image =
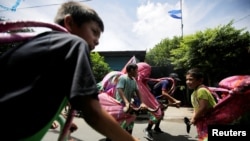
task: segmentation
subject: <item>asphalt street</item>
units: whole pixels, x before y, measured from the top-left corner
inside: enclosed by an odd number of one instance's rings
[[[182,107],[178,108],[172,107],[168,107],[168,108],[165,113],[165,115],[160,127],[164,132],[165,133],[158,134],[154,133],[153,135],[154,141],[197,141],[196,135],[197,135],[195,126],[191,126],[190,134],[186,132],[186,126],[184,123],[183,119],[186,115],[186,117],[191,117],[193,110],[192,108],[188,107]],[[78,130],[71,134],[71,137],[76,141],[105,141],[105,137],[94,130],[89,126],[86,123],[83,119],[78,118],[74,118],[74,123],[78,125]],[[141,141],[149,141],[145,137],[143,130],[147,125],[147,117],[145,116],[141,116],[136,120],[134,128],[133,133],[132,135],[136,137]],[[59,128],[55,129],[50,129],[42,141],[56,141],[59,135]]]

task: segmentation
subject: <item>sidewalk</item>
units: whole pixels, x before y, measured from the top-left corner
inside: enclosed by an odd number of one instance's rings
[[[191,107],[183,107],[177,108],[173,106],[169,106],[165,111],[164,120],[177,120],[179,121],[184,119],[184,117],[186,117],[191,118],[191,117],[193,113],[193,108]],[[140,115],[136,118],[139,120],[146,120],[148,119],[148,115],[146,114],[142,114],[144,115]]]
[[[169,106],[167,110],[166,109],[164,119],[183,119],[185,117],[191,118],[191,117],[193,113],[193,108],[191,107],[182,107],[178,108],[171,106]]]

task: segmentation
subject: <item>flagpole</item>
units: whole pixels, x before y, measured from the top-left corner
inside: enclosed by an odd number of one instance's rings
[[[181,14],[181,38],[183,38],[183,20],[182,7],[182,0],[180,0],[180,4]]]

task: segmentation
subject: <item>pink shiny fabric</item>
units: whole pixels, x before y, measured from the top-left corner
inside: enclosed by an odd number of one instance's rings
[[[114,98],[115,94],[115,87],[116,85],[111,82],[114,77],[119,76],[126,73],[126,66],[130,63],[136,63],[136,58],[134,57],[132,57],[127,63],[121,71],[122,72],[117,71],[113,71],[107,74],[104,78],[101,83],[104,88],[104,91],[106,88],[106,91],[103,92],[98,95],[101,106],[121,124],[125,122],[125,127],[129,125],[131,122],[135,121],[136,117],[137,116],[126,113],[123,112],[123,107],[125,107]],[[107,91],[108,86],[109,88]]]
[[[127,126],[128,125],[136,119],[136,116],[134,115],[128,114],[123,112],[123,105],[117,101],[112,97],[106,93],[101,93],[98,95],[100,103],[102,107],[103,108],[111,115],[120,123],[123,123],[121,122],[126,121]]]
[[[139,62],[141,63],[137,63],[138,67],[138,75],[137,82],[139,89],[140,92],[142,96],[142,101],[149,107],[153,109],[157,109],[160,105],[159,103],[154,96],[150,91],[147,86],[147,79],[145,78],[149,78],[149,77],[151,73],[151,66],[144,62]],[[156,112],[152,112],[152,113],[158,121],[158,119],[162,118],[163,114],[161,110],[157,110]]]
[[[205,117],[198,121],[196,125],[199,136],[199,140],[202,141],[206,140],[208,135],[207,129],[208,125],[219,124],[230,124],[245,114],[250,111],[250,77],[249,75],[241,76],[231,76],[224,79],[220,81],[219,86],[220,87],[225,89],[226,87],[229,91],[229,95],[223,99],[208,113],[207,113]]]

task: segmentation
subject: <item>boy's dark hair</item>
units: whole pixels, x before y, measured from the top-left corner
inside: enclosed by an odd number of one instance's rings
[[[193,68],[189,70],[188,70],[186,74],[186,75],[190,75],[194,78],[200,80],[198,79],[203,79],[204,77],[204,75],[202,71],[198,68]]]
[[[97,22],[103,33],[104,30],[104,26],[103,22],[99,16],[94,10],[83,4],[79,2],[71,1],[68,2],[64,3],[59,9],[54,20],[54,22],[62,26],[64,26],[64,17],[67,15],[71,15],[75,23],[79,26],[80,26],[84,23],[91,21],[93,21]]]
[[[127,65],[126,70],[127,72],[131,72],[131,70],[135,70],[139,68],[138,67],[136,63],[131,63]]]

